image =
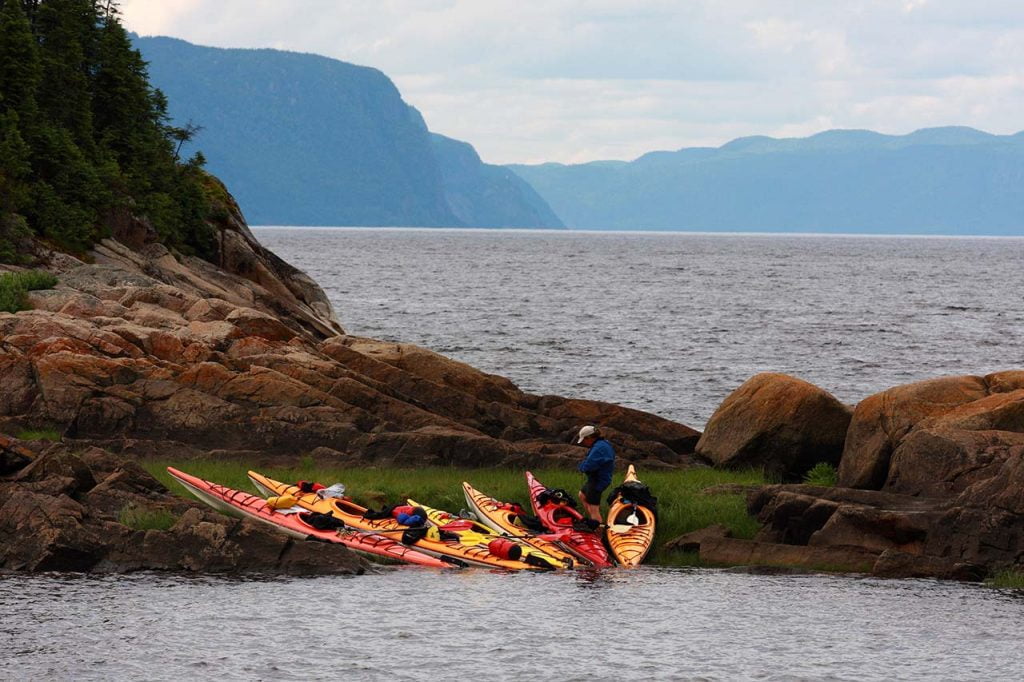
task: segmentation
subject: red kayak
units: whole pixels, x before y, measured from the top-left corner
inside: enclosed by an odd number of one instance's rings
[[[216,510],[235,516],[253,519],[265,523],[290,536],[300,539],[312,538],[339,544],[374,558],[438,568],[453,568],[457,566],[420,552],[385,536],[344,528],[340,530],[323,530],[314,527],[307,522],[310,512],[288,513],[273,509],[264,498],[206,481],[168,466],[167,471],[193,495]]]
[[[573,524],[585,518],[567,502],[559,504],[543,495],[547,489],[529,472],[525,472],[530,493],[531,503],[535,514],[551,533],[543,537],[558,542],[581,559],[601,568],[614,566],[600,536],[596,533],[574,529]]]

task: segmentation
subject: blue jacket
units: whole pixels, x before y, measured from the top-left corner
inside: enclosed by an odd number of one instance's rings
[[[596,480],[596,484],[599,489],[604,489],[610,485],[614,468],[615,453],[610,443],[604,439],[599,439],[591,446],[585,459],[579,464],[578,469]]]

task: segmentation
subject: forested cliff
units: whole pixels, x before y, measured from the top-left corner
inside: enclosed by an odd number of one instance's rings
[[[193,122],[203,128],[195,140],[209,160],[209,168],[229,186],[252,224],[352,226],[562,227],[562,223],[542,199],[525,182],[503,167],[483,163],[469,144],[432,134],[418,109],[406,103],[392,80],[379,70],[317,55],[269,49],[226,49],[196,45],[171,37],[135,37],[134,42],[150,65],[151,81],[169,95],[171,115],[180,126]]]
[[[88,0],[0,0],[0,262],[14,263],[28,259],[33,236],[69,252],[81,252],[128,220],[141,220],[159,240],[186,253],[209,256],[215,248],[213,232],[206,220],[210,212],[210,195],[223,192],[202,170],[203,158],[199,153],[187,159],[178,158],[179,146],[191,133],[169,123],[165,96],[148,84],[146,66],[118,19],[116,5]]]

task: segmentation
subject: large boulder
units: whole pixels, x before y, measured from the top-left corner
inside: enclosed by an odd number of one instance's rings
[[[893,452],[884,489],[892,492],[922,496],[952,498],[979,482],[987,481],[999,475],[1006,461],[1020,460],[1024,453],[1024,433],[990,430],[972,431],[939,427],[919,428],[908,434]]]
[[[763,467],[767,473],[790,479],[798,478],[818,462],[838,464],[851,414],[851,410],[826,391],[800,379],[778,373],[763,373],[752,377],[727,397],[712,416],[696,447],[697,454],[708,459],[717,466],[728,468]]]
[[[864,399],[856,406],[839,470],[839,484],[843,486],[879,489],[930,494],[955,493],[984,474],[983,469],[1012,451],[1019,439],[1015,434],[1024,434],[1024,371],[1006,371],[982,377],[970,376],[940,378],[892,388]]]
[[[957,407],[985,397],[988,393],[988,385],[983,377],[961,376],[935,379],[895,387],[866,398],[857,405],[849,426],[838,474],[838,484],[847,487],[879,489],[886,482],[892,453],[913,427],[926,418],[942,415]]]

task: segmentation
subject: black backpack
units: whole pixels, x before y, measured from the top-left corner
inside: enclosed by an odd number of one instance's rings
[[[575,500],[563,489],[549,488],[541,492],[537,497],[538,506],[544,506],[550,503],[558,505],[567,505],[573,508],[576,508]]]
[[[344,522],[340,519],[330,514],[316,512],[300,513],[300,518],[314,528],[320,530],[338,530],[346,528]]]
[[[620,494],[624,502],[635,504],[649,509],[652,514],[657,518],[657,507],[658,501],[657,497],[653,496],[648,486],[642,483],[633,481],[624,483],[611,491],[607,498],[607,502],[610,506]]]

